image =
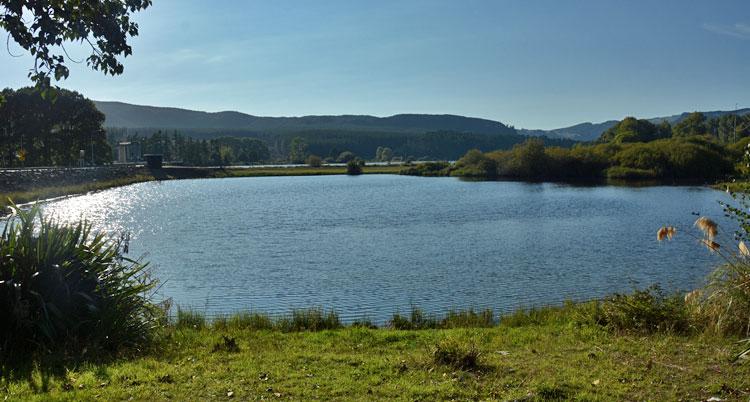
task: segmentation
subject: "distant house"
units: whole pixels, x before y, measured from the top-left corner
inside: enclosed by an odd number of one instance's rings
[[[136,162],[141,160],[141,151],[140,144],[136,142],[119,142],[117,148],[117,157],[116,159],[118,163],[131,163]]]

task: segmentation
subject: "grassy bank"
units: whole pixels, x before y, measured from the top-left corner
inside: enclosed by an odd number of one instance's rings
[[[251,177],[339,175],[346,174],[346,167],[325,167],[303,167],[243,168],[167,168],[156,171],[142,169],[135,174],[130,176],[108,180],[103,180],[74,184],[65,184],[57,186],[46,186],[18,192],[4,192],[0,189],[0,208],[5,209],[8,205],[8,198],[12,199],[16,204],[20,204],[62,196],[87,193],[147,181],[204,178]],[[391,166],[364,166],[362,174],[398,174],[401,168],[398,164]]]
[[[660,333],[643,336],[616,334],[595,323],[581,323],[570,311],[550,310],[542,314],[517,314],[494,328],[412,330],[373,329],[351,327],[313,332],[284,332],[280,330],[256,330],[226,321],[213,327],[203,326],[200,318],[193,324],[168,327],[155,351],[142,356],[118,361],[72,365],[58,371],[33,369],[4,374],[0,394],[11,400],[163,400],[167,399],[184,400],[308,400],[312,399],[337,400],[475,400],[479,399],[518,400],[705,400],[714,396],[726,400],[746,400],[750,394],[750,366],[729,362],[738,347],[731,339],[710,337],[703,335],[681,336]],[[478,358],[465,365],[454,364],[467,354]]]

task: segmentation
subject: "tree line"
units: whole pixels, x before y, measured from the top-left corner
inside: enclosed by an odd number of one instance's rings
[[[99,164],[111,162],[112,154],[103,126],[105,116],[97,110],[93,103],[78,92],[58,89],[54,100],[47,98],[42,98],[38,89],[29,87],[17,90],[5,89],[1,93],[4,100],[0,105],[0,165],[7,167],[36,166],[68,166],[77,165],[82,160],[88,164]]]
[[[680,181],[685,180],[715,180],[735,173],[741,167],[737,164],[750,140],[750,116],[726,115],[710,119],[701,113],[693,113],[673,126],[667,122],[655,123],[628,117],[603,133],[597,141],[590,143],[581,143],[569,148],[551,146],[540,139],[529,139],[511,149],[486,152],[471,149],[453,165],[427,165],[410,168],[403,173],[418,175],[448,175],[485,178],[507,178],[527,180],[594,180],[607,179]]]

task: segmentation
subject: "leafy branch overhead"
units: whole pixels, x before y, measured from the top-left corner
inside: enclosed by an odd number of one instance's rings
[[[91,54],[85,59],[88,66],[105,74],[118,75],[123,72],[123,66],[117,57],[121,56],[126,57],[133,53],[127,39],[138,35],[138,24],[131,21],[131,14],[144,9],[152,4],[152,0],[0,0],[0,27],[8,32],[7,43],[12,38],[16,43],[34,57],[34,65],[29,74],[29,78],[40,88],[49,89],[52,76],[57,81],[69,77],[69,69],[66,65],[66,58],[70,60],[65,47],[66,43],[88,44],[91,48]]]

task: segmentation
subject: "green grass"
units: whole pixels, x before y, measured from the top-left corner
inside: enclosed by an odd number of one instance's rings
[[[493,328],[401,330],[349,327],[332,330],[289,332],[252,329],[262,315],[238,315],[206,325],[167,328],[157,351],[118,361],[71,365],[52,374],[47,370],[5,372],[0,387],[0,396],[13,400],[212,400],[311,400],[449,400],[488,399],[511,400],[704,400],[715,395],[725,400],[746,400],[750,392],[750,365],[730,363],[739,346],[732,339],[659,333],[639,336],[616,333],[601,326],[576,319],[573,306],[513,314],[514,319]]]

